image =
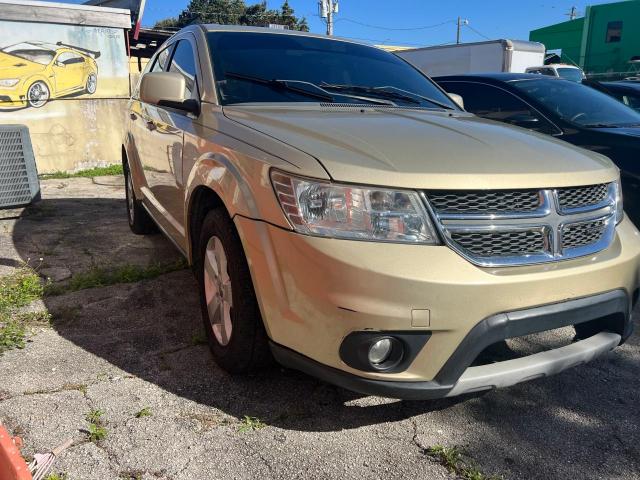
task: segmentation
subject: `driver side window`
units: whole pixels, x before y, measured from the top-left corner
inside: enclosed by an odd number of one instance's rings
[[[442,86],[447,91],[461,95],[464,99],[466,110],[484,118],[522,127],[535,131],[548,134],[555,134],[559,131],[535,109],[509,92],[491,85],[468,82],[443,82]]]

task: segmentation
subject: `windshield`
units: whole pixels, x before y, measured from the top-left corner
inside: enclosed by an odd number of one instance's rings
[[[581,126],[592,126],[597,127],[635,125],[640,123],[640,114],[611,97],[587,86],[573,82],[557,79],[542,78],[530,80],[518,81],[512,83],[515,87],[543,105],[562,119]]]
[[[382,103],[431,108],[458,108],[439,88],[413,67],[391,53],[372,47],[341,41],[295,35],[245,32],[210,32],[208,38],[220,100],[223,105],[253,102],[319,102],[318,93],[327,92],[330,100],[349,103],[370,103],[361,99],[374,98]],[[295,84],[296,88],[284,88],[282,82],[277,83],[272,80],[289,80],[288,87]],[[310,96],[309,91],[317,93]]]
[[[55,55],[55,52],[37,47],[37,46],[26,43],[20,43],[22,44],[11,45],[0,50],[0,51],[26,60],[44,65],[48,65],[53,59]]]
[[[577,82],[581,82],[584,78],[581,70],[574,68],[557,68],[558,75],[562,78],[572,81]]]

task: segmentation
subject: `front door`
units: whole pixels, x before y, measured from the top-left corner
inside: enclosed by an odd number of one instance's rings
[[[185,197],[183,163],[183,132],[192,130],[193,116],[183,111],[166,107],[141,103],[137,130],[144,139],[139,149],[139,154],[147,185],[143,189],[146,204],[152,209],[155,217],[178,244],[182,245],[186,237],[185,214]],[[184,98],[199,99],[194,48],[189,40],[178,40],[167,64],[153,66],[151,71],[167,71],[180,73],[186,77]]]
[[[55,86],[57,94],[78,90],[84,88],[84,81],[85,59],[81,55],[68,51],[60,53],[54,61],[52,69],[53,69]]]

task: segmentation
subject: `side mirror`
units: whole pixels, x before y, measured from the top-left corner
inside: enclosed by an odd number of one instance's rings
[[[58,67],[66,67],[66,64],[57,60],[56,59],[55,64]]]
[[[447,92],[448,95],[460,108],[464,110],[465,108],[464,104],[464,100],[462,96],[458,94],[452,93]]]
[[[199,114],[199,105],[197,101],[185,98],[185,86],[186,84],[184,76],[175,72],[150,72],[142,76],[139,92],[139,97],[142,102],[181,110],[195,114]]]

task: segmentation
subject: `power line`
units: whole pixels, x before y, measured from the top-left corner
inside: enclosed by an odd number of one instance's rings
[[[390,31],[414,31],[431,29],[435,28],[456,22],[456,20],[450,20],[437,24],[427,26],[411,27],[401,28],[387,27],[376,25],[369,24],[362,22],[349,18],[340,18],[335,22],[344,21],[366,27],[371,28]]]
[[[482,37],[487,40],[491,40],[493,39],[489,37],[480,32],[467,23],[466,26],[468,28],[474,32],[478,35]]]

